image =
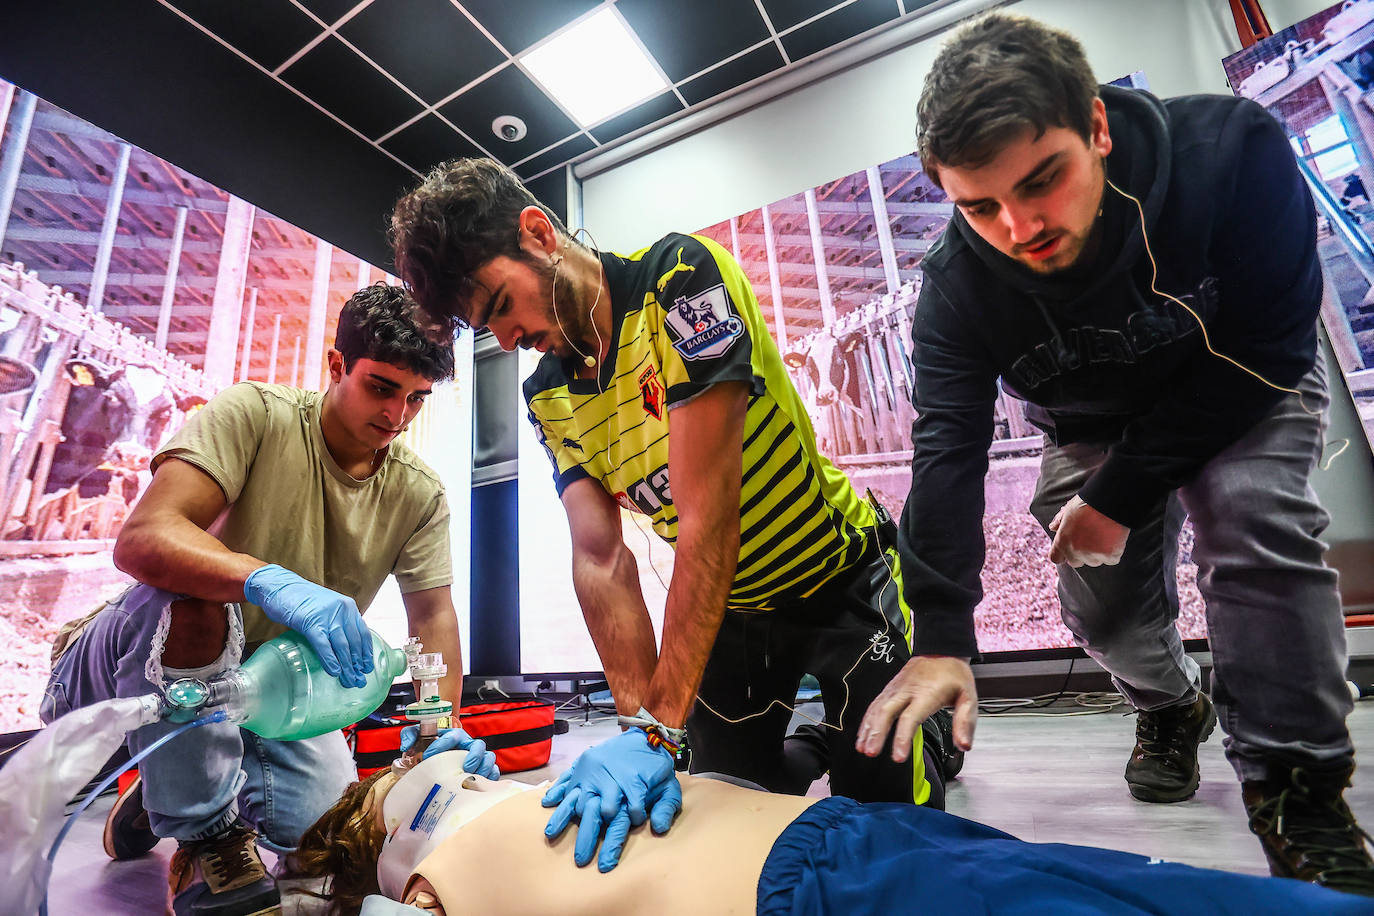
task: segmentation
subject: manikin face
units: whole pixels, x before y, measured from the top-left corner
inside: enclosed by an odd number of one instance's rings
[[[943,188],[981,238],[1000,252],[1039,274],[1051,274],[1075,265],[1088,245],[1101,204],[1105,175],[1103,160],[1111,150],[1105,108],[1099,98],[1094,103],[1090,136],[1087,142],[1071,129],[1053,126],[1037,138],[1031,128],[1014,138],[990,161],[975,168],[940,166],[939,175]]]
[[[553,353],[565,359],[593,352],[587,340],[593,336],[587,314],[587,302],[570,281],[568,264],[560,263],[569,246],[566,239],[559,237],[543,213],[538,208],[530,207],[521,213],[519,231],[522,249],[530,260],[521,260],[500,254],[472,274],[473,290],[470,323],[475,330],[485,328],[491,331],[503,349],[509,351],[517,347]]]
[[[367,358],[358,358],[350,371],[345,371],[343,357],[337,350],[330,349],[329,356],[331,384],[330,388],[334,414],[343,431],[359,448],[377,450],[388,446],[414,419],[433,387],[431,380],[407,368]]]

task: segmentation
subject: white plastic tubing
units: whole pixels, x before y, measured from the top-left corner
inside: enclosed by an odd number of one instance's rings
[[[0,769],[0,889],[0,916],[34,916],[43,901],[51,869],[47,854],[63,823],[65,806],[97,773],[124,740],[126,733],[158,719],[160,702],[155,694],[143,697],[113,699],[72,711],[40,731]]]

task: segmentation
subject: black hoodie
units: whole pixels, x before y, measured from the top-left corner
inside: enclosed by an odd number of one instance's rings
[[[1054,441],[1111,443],[1109,457],[1078,494],[1091,506],[1128,527],[1138,524],[1170,491],[1189,482],[1206,462],[1245,433],[1285,395],[1207,351],[1197,322],[1186,310],[1151,291],[1151,251],[1159,269],[1155,287],[1186,302],[1204,320],[1212,347],[1280,386],[1291,387],[1314,365],[1322,279],[1316,253],[1315,210],[1282,127],[1254,102],[1217,95],[1161,100],[1144,92],[1102,86],[1114,148],[1106,160],[1108,179],[1141,201],[1146,235],[1137,205],[1109,188],[1104,191],[1098,250],[1092,262],[1047,277],[1033,273],[984,242],[958,211],[923,263],[924,278],[914,317],[915,409],[912,489],[903,512],[899,543],[906,599],[917,615],[916,653],[975,656],[973,609],[982,598],[984,484],[999,375],[1007,389],[1031,403],[1026,415]]]

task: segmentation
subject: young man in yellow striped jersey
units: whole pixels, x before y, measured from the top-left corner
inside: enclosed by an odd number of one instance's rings
[[[613,868],[627,828],[648,818],[662,833],[680,806],[672,761],[684,727],[690,733],[693,771],[721,771],[775,789],[806,790],[788,778],[783,741],[798,680],[811,672],[822,684],[832,790],[862,800],[927,802],[940,777],[924,766],[919,721],[896,735],[896,753],[873,758],[855,752],[857,728],[867,706],[909,656],[910,612],[901,602],[895,554],[879,547],[882,518],[817,449],[811,423],[779,357],[747,278],[732,257],[711,239],[673,234],[630,256],[598,252],[579,244],[507,169],[487,159],[444,163],[397,204],[392,226],[397,268],[430,316],[449,325],[489,329],[505,349],[535,348],[545,355],[524,388],[532,422],[554,465],[554,482],[571,522],[574,586],[627,732],[585,752],[547,794],[550,836],[580,818],[576,859],[588,863],[605,826],[599,865]],[[621,508],[644,515],[676,552],[659,650],[641,592],[636,561],[622,539]]]

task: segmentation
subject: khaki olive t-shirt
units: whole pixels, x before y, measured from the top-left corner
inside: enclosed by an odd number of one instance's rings
[[[320,425],[321,393],[246,381],[225,389],[194,415],[154,458],[154,470],[169,456],[186,461],[208,474],[222,489],[230,505],[211,530],[227,547],[285,568],[354,599],[361,611],[366,610],[388,574],[395,574],[402,594],[448,585],[452,582],[448,508],[440,478],[407,447],[392,442],[379,470],[365,481],[352,478],[337,465],[326,446]],[[258,606],[242,603],[246,641],[253,643],[274,637],[286,628],[268,619]]]

